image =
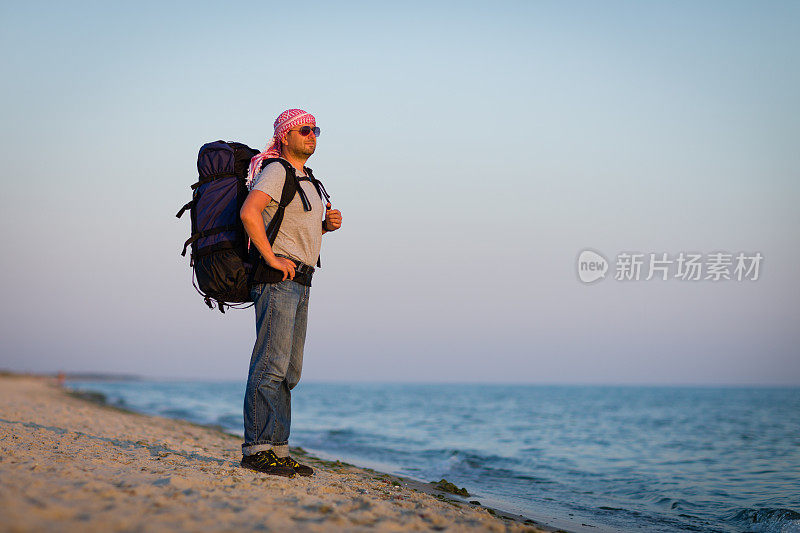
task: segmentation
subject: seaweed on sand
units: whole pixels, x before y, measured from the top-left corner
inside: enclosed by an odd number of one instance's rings
[[[440,490],[450,493],[465,497],[470,496],[466,488],[460,488],[443,478],[439,482],[435,482],[435,487]]]

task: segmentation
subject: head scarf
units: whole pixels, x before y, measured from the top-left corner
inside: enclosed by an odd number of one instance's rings
[[[260,172],[262,163],[264,159],[281,157],[280,148],[285,134],[294,127],[307,124],[312,126],[316,126],[315,117],[309,113],[301,109],[289,109],[280,114],[274,123],[274,133],[263,151],[252,158],[248,171],[247,182],[247,186],[249,190],[252,188],[254,177]]]

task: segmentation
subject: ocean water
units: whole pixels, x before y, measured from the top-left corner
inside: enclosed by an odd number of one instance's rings
[[[445,479],[468,489],[473,500],[575,532],[604,531],[800,532],[800,388],[577,386],[430,384],[341,384],[301,383],[293,392],[292,446],[300,446],[322,457],[333,458],[425,481]],[[135,381],[131,382],[67,382],[70,388],[102,392],[110,402],[136,411],[216,425],[241,436],[244,383]]]

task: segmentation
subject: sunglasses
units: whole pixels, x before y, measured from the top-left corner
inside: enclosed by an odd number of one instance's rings
[[[313,127],[307,125],[301,127],[297,130],[290,130],[292,131],[296,131],[302,136],[307,136],[313,132],[315,137],[318,137],[320,134],[320,128],[315,126]]]

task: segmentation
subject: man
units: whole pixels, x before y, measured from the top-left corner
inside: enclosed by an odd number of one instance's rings
[[[300,190],[286,207],[281,225],[273,244],[269,243],[266,232],[267,225],[276,212],[288,171],[280,162],[272,162],[261,168],[264,159],[280,157],[292,165],[298,177],[308,176],[304,164],[315,151],[317,138],[320,132],[312,115],[300,109],[290,109],[280,114],[274,123],[274,134],[265,150],[252,159],[248,174],[249,193],[239,214],[252,243],[270,269],[264,268],[266,282],[255,281],[250,291],[254,301],[257,335],[251,359],[244,403],[244,437],[242,466],[265,473],[290,477],[296,475],[313,475],[313,469],[290,458],[288,444],[291,416],[291,391],[300,379],[306,329],[311,276],[318,259],[323,233],[340,229],[342,221],[341,212],[323,206],[320,192],[311,181],[300,179]]]

